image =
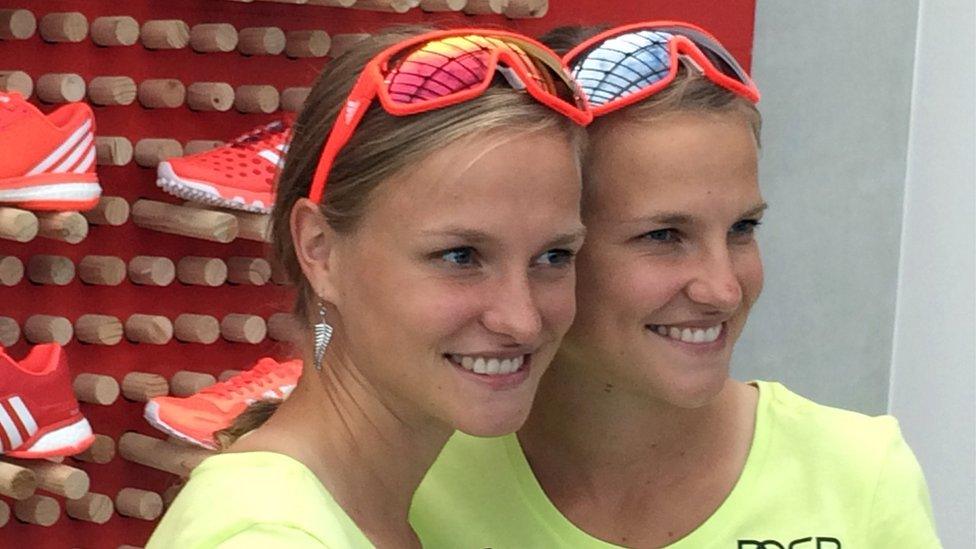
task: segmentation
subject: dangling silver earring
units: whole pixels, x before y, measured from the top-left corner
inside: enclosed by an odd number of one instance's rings
[[[332,336],[333,330],[332,326],[327,323],[325,319],[326,312],[324,302],[319,301],[319,318],[317,323],[313,325],[314,333],[314,366],[317,371],[321,371],[324,354]]]

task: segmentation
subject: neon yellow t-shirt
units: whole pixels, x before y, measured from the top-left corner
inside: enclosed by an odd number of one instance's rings
[[[934,528],[927,488],[920,467],[900,433],[896,420],[890,416],[872,417],[819,405],[792,393],[779,383],[757,382],[760,392],[753,442],[743,471],[731,493],[711,517],[688,535],[670,545],[668,549],[728,548],[733,549],[923,549],[940,547]],[[427,549],[514,549],[537,548],[608,549],[616,546],[589,535],[566,519],[546,496],[530,468],[516,437],[478,438],[455,433],[414,496],[410,521]]]
[[[177,497],[146,545],[147,549],[177,548],[182,549],[213,548],[267,548],[278,547],[318,549],[370,549],[374,547],[309,469],[301,463],[286,455],[270,452],[241,452],[215,455],[205,460],[192,471],[189,481]]]

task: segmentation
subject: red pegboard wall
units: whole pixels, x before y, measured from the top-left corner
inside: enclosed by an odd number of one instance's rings
[[[512,21],[499,16],[425,13],[419,10],[398,14],[264,2],[242,3],[225,0],[163,0],[121,3],[107,0],[0,0],[0,9],[23,8],[32,11],[38,21],[49,12],[82,12],[90,22],[101,16],[129,15],[140,22],[157,19],[179,19],[191,26],[200,23],[231,23],[237,28],[275,26],[287,30],[321,29],[333,34],[374,31],[388,24],[423,21],[451,25],[508,27],[534,36],[562,24],[624,23],[642,20],[673,19],[696,22],[715,33],[748,67],[753,33],[754,0],[675,1],[671,0],[553,0],[544,19]],[[126,75],[137,83],[149,78],[177,78],[187,85],[194,82],[225,82],[233,86],[266,83],[280,89],[309,85],[326,59],[291,59],[283,55],[246,57],[236,52],[199,54],[190,49],[148,50],[139,43],[126,47],[98,47],[88,38],[78,43],[47,43],[37,34],[25,40],[0,40],[0,71],[23,70],[35,80],[47,73],[77,73],[88,83],[93,77]],[[11,287],[0,285],[0,316],[11,317],[21,325],[34,313],[67,317],[72,323],[83,314],[113,315],[123,321],[135,313],[162,315],[172,319],[182,313],[208,314],[220,318],[229,313],[247,313],[267,318],[275,312],[291,310],[290,293],[285,286],[225,285],[214,287],[184,285],[177,281],[165,287],[137,286],[127,279],[116,287],[87,285],[76,278],[64,286],[32,284],[25,278]],[[224,370],[247,368],[258,356],[287,354],[285,345],[269,340],[256,345],[219,340],[210,345],[172,341],[165,345],[137,344],[124,340],[113,346],[86,344],[73,339],[66,347],[72,375],[88,372],[111,376],[120,381],[130,371],[153,372],[169,379],[177,370],[189,370],[217,375]],[[187,255],[211,257],[264,256],[264,244],[240,239],[226,245],[138,228],[131,220],[120,226],[92,225],[86,238],[76,245],[38,237],[24,244],[0,239],[0,256],[16,256],[26,265],[32,255],[45,254],[68,256],[76,265],[86,255],[110,255],[127,261],[137,255],[165,256],[175,261]],[[233,109],[226,112],[195,112],[184,106],[173,109],[146,109],[137,102],[127,106],[95,107],[98,135],[127,137],[133,144],[144,138],[173,138],[183,143],[195,139],[227,140],[282,114],[242,114]],[[62,548],[67,547],[102,548],[144,544],[156,523],[115,514],[103,525],[69,518],[64,512],[64,499],[54,495],[62,509],[60,519],[50,527],[27,524],[12,517],[0,530],[0,547]],[[68,459],[64,462],[89,474],[91,491],[113,497],[123,488],[132,487],[161,493],[178,481],[173,475],[130,462],[117,455],[106,465]],[[140,198],[180,203],[155,187],[155,170],[131,164],[119,167],[98,166],[105,195],[125,198],[130,204]],[[142,403],[120,398],[109,406],[81,404],[95,432],[117,439],[128,430],[165,439],[142,419]],[[22,338],[7,350],[16,358],[25,355],[31,345]],[[40,104],[35,97],[31,100],[47,113],[57,106]],[[13,508],[13,499],[0,497]]]

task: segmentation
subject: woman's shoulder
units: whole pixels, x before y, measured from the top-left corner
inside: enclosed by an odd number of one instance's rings
[[[205,460],[194,470],[151,538],[148,547],[210,547],[259,533],[266,535],[271,531],[320,541],[322,545],[349,529],[351,522],[314,475],[301,463],[285,455],[271,452],[241,452],[215,455]]]

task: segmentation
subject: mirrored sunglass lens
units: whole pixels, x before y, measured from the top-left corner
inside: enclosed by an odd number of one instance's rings
[[[599,106],[624,97],[647,88],[667,76],[671,67],[671,62],[668,44],[671,34],[652,31],[640,31],[611,38],[601,43],[573,61],[573,76],[583,89],[592,105]]]
[[[451,37],[426,43],[418,48],[407,52],[400,58],[391,62],[394,68],[390,71],[387,78],[390,98],[397,102],[407,104],[446,96],[453,93],[473,88],[485,80],[490,50],[468,37]]]

